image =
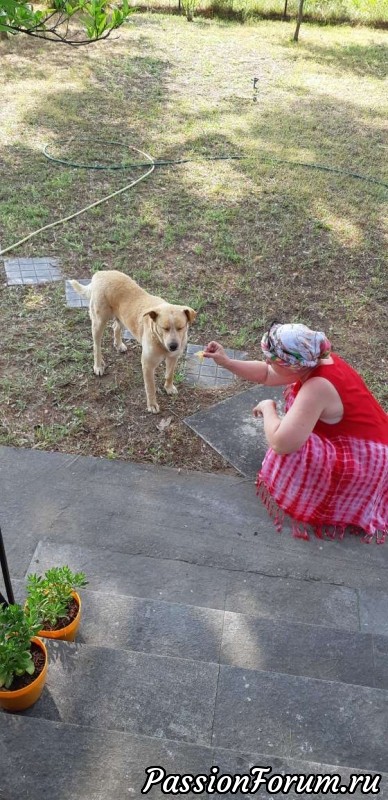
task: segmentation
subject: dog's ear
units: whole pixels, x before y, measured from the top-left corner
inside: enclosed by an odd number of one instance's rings
[[[191,308],[189,307],[185,307],[183,310],[187,317],[189,323],[193,323],[197,315],[197,312]]]
[[[148,315],[154,321],[156,320],[158,316],[158,312],[156,310],[152,309],[151,309],[144,312],[143,317],[147,316]]]

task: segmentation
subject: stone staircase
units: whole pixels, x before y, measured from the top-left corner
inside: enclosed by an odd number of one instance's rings
[[[88,574],[89,588],[82,592],[83,618],[76,644],[49,642],[50,664],[46,689],[36,705],[21,715],[0,714],[0,800],[121,800],[140,797],[148,766],[160,766],[168,774],[209,774],[216,765],[220,775],[248,774],[252,766],[270,766],[273,774],[339,774],[344,785],[355,772],[381,773],[380,798],[388,797],[388,547],[368,546],[353,538],[338,542],[302,542],[276,533],[257,500],[251,483],[236,477],[209,475],[87,458],[0,448],[1,522],[17,599],[23,600],[25,574],[62,563]],[[149,796],[162,797],[161,787],[154,787]],[[273,797],[261,788],[255,796]],[[289,791],[288,797],[312,796]],[[313,794],[324,799],[335,794]]]

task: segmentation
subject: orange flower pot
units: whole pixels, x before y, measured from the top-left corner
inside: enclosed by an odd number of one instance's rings
[[[72,596],[78,603],[78,613],[74,620],[66,626],[58,630],[45,630],[43,629],[38,632],[38,636],[50,639],[57,639],[67,641],[74,641],[80,623],[81,615],[81,599],[77,592],[73,591]]]
[[[7,711],[14,712],[22,711],[30,707],[39,699],[45,684],[48,665],[48,657],[45,645],[40,639],[33,637],[30,641],[41,648],[45,656],[45,664],[41,672],[34,681],[32,681],[29,685],[15,691],[7,690],[0,690],[0,707]]]

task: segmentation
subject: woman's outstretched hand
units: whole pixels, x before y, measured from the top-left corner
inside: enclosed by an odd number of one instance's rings
[[[213,358],[216,364],[221,365],[225,364],[228,358],[222,345],[215,341],[211,341],[205,348],[202,355],[206,358]]]

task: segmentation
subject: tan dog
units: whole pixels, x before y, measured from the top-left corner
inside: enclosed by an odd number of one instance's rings
[[[188,325],[195,320],[196,313],[192,308],[169,304],[160,297],[149,294],[127,275],[115,270],[95,272],[89,285],[83,286],[74,280],[69,281],[77,293],[90,300],[89,311],[92,324],[92,330],[94,354],[94,373],[100,376],[104,373],[104,364],[101,353],[101,342],[104,329],[109,319],[113,318],[114,346],[122,354],[128,349],[122,340],[122,329],[126,327],[142,345],[142,368],[147,400],[147,411],[154,413],[159,413],[159,407],[156,399],[155,370],[164,359],[166,363],[165,390],[170,395],[178,393],[173,381],[177,361],[184,351],[187,343]]]

